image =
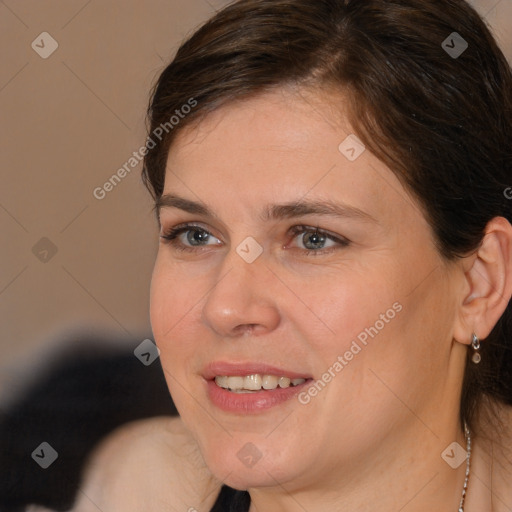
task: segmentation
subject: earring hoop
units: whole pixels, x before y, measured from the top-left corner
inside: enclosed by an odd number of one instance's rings
[[[478,364],[481,360],[481,356],[479,352],[480,346],[480,341],[478,337],[477,337],[475,333],[472,334],[472,339],[471,344],[474,351],[472,358],[473,363]]]

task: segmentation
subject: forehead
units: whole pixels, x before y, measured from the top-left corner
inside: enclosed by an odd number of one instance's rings
[[[204,198],[205,202],[225,206],[228,196],[232,207],[238,202],[259,207],[261,202],[295,201],[301,198],[339,200],[358,207],[373,216],[402,215],[405,202],[414,208],[410,198],[392,172],[369,151],[354,144],[353,132],[343,112],[346,100],[342,96],[328,97],[310,92],[283,89],[264,94],[247,100],[232,102],[211,113],[198,123],[192,124],[180,132],[173,143],[168,157],[164,193],[176,193],[191,199]],[[363,150],[356,159],[347,158],[346,146],[354,146],[355,156]]]
[[[169,160],[187,153],[196,153],[199,146],[204,146],[211,153],[213,145],[220,150],[215,152],[215,156],[235,156],[232,152],[242,148],[244,152],[259,152],[260,156],[265,153],[278,152],[295,153],[299,155],[312,151],[316,152],[327,151],[338,148],[337,140],[345,132],[351,132],[344,113],[345,99],[340,95],[320,95],[318,92],[287,87],[280,88],[245,99],[231,101],[180,131],[173,144],[169,156]],[[331,137],[326,139],[327,131]]]

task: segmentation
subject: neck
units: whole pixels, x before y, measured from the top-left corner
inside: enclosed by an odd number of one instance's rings
[[[492,404],[484,400],[478,417],[476,431],[472,432],[472,456],[468,490],[464,512],[510,512],[512,508],[512,457],[512,407],[498,404]]]

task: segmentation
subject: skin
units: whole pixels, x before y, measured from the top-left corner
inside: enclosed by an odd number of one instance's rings
[[[486,262],[473,256],[450,265],[435,250],[431,229],[418,208],[389,169],[368,151],[351,163],[337,148],[352,131],[346,121],[336,122],[331,103],[310,93],[282,89],[249,101],[224,107],[195,129],[181,133],[169,155],[164,192],[207,204],[217,216],[207,218],[175,208],[161,208],[162,231],[185,222],[196,222],[212,236],[193,252],[177,251],[174,246],[161,242],[154,269],[151,291],[151,322],[169,387],[185,425],[191,431],[212,474],[235,488],[250,489],[254,510],[324,510],[335,506],[363,510],[397,510],[409,502],[408,510],[457,510],[465,467],[453,470],[439,456],[453,440],[465,446],[457,419],[466,347],[474,331],[483,339],[503,312],[511,293],[510,270],[511,225],[503,219],[496,222],[498,233],[488,239],[488,261],[503,247],[506,254],[502,266],[509,273],[496,283],[489,280]],[[257,415],[222,412],[207,399],[201,374],[205,364],[213,360],[261,361],[320,378],[359,334],[397,301],[403,309],[307,406],[292,400]],[[257,217],[265,205],[306,199],[340,201],[372,215],[374,222],[314,215],[264,222]],[[306,256],[304,234],[293,237],[287,234],[291,225],[318,226],[351,241],[347,247],[327,242],[335,250]],[[235,248],[249,235],[263,247],[263,254],[250,265],[237,254]],[[251,468],[242,464],[236,453],[247,443],[255,445],[262,458]],[[191,247],[184,235],[179,241]]]
[[[505,309],[512,294],[512,226],[503,218],[492,219],[479,252],[449,264],[436,251],[431,230],[419,208],[389,169],[367,150],[350,162],[337,147],[353,131],[333,105],[343,106],[343,97],[284,88],[243,102],[228,104],[179,134],[169,153],[164,192],[205,204],[216,214],[208,217],[169,206],[160,210],[161,232],[190,221],[211,235],[201,246],[191,246],[184,233],[178,240],[193,251],[182,251],[161,239],[151,283],[151,321],[166,379],[181,417],[180,423],[195,456],[183,455],[175,492],[180,494],[178,511],[187,504],[207,512],[222,481],[237,489],[248,489],[252,497],[251,512],[350,510],[391,512],[457,511],[464,481],[465,463],[453,470],[439,455],[454,441],[466,447],[458,416],[465,357],[473,331],[484,340]],[[402,308],[321,391],[305,405],[294,399],[257,414],[224,412],[208,401],[202,375],[203,366],[214,360],[264,362],[320,378],[366,327],[372,326],[397,302]],[[330,200],[354,206],[373,217],[375,221],[315,214],[286,219],[260,220],[265,205],[301,200]],[[504,484],[498,501],[482,482],[491,474],[481,445],[474,438],[473,481],[466,500],[466,512],[503,511],[512,505]],[[290,227],[299,225],[315,227],[351,241],[347,247],[327,239],[326,248],[307,256],[308,236],[289,234]],[[264,250],[252,264],[241,258],[235,248],[250,235]],[[247,443],[253,443],[261,457],[251,468],[243,464],[236,454]],[[166,453],[164,442],[154,465],[166,476],[178,458]],[[182,481],[197,482],[197,496],[181,493]],[[167,434],[167,446],[175,446],[177,437]],[[188,471],[192,459],[198,465]]]

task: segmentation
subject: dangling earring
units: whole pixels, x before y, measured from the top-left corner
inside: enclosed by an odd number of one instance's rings
[[[472,335],[472,339],[471,344],[474,351],[472,358],[473,363],[478,364],[481,360],[481,356],[479,352],[478,351],[480,348],[480,343],[479,339],[474,332]]]

